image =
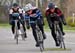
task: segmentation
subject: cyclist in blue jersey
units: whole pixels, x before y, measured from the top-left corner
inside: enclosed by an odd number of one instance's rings
[[[36,22],[37,20],[37,25],[38,25],[43,35],[43,38],[46,39],[46,36],[44,32],[43,26],[44,22],[43,17],[41,12],[37,7],[33,7],[31,4],[27,4],[25,7],[26,17],[29,17],[30,21],[30,23],[32,30],[34,38],[35,38],[37,48],[39,45],[39,44],[37,40],[37,35],[35,30],[36,28]]]

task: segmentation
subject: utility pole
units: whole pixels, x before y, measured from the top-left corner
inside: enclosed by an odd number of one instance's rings
[[[13,0],[13,3],[16,3],[17,1],[18,0]]]
[[[75,17],[75,13],[73,13],[72,16],[72,21],[74,25],[74,23],[75,19],[74,21]]]
[[[40,4],[40,7],[43,7],[43,0],[39,0]]]
[[[36,0],[36,7],[38,7],[38,4],[39,0]]]

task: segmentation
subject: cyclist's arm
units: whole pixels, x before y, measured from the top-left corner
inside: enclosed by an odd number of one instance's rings
[[[9,21],[12,20],[12,16],[13,10],[11,8],[9,11]]]
[[[30,19],[30,16],[26,14],[25,15],[25,19]]]
[[[25,12],[23,8],[22,11],[24,19],[25,19]]]
[[[42,15],[42,12],[38,9],[36,9],[36,16],[38,21],[40,18],[40,22],[43,26],[44,24],[44,19]]]
[[[24,19],[23,13],[21,8],[20,10],[19,8],[19,17],[20,15],[21,19]]]
[[[66,25],[67,24],[65,18],[63,14],[60,16],[64,25]]]
[[[50,28],[51,30],[52,28],[52,23],[50,14],[48,10],[46,10],[46,17],[48,24]]]
[[[60,16],[61,19],[64,25],[66,25],[65,17],[64,16],[61,10],[58,8],[57,11],[57,15]]]
[[[39,10],[36,11],[37,17],[39,17],[43,20],[41,21],[44,21],[42,14],[43,13]]]
[[[42,13],[39,9],[35,9],[36,11],[36,15],[37,19],[41,19],[41,20],[43,23],[44,25],[44,20],[42,14]]]
[[[47,9],[45,13],[46,17],[46,18],[49,24],[53,22],[51,22],[50,14],[48,10]]]
[[[36,11],[36,17],[42,16],[42,12],[38,9]]]
[[[30,17],[35,17],[37,20],[41,14],[42,15],[40,11],[41,10],[35,9],[34,8],[32,15],[31,13]]]

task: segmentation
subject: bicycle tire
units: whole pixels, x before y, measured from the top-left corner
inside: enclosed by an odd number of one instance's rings
[[[18,35],[16,35],[16,44],[18,44]]]
[[[58,29],[60,37],[59,38],[60,44],[60,48],[62,48],[66,49],[63,36],[62,32],[59,30]]]
[[[62,42],[64,50],[65,49],[66,49],[65,45],[64,40]]]
[[[60,46],[60,48],[65,48],[63,49],[67,48],[65,46],[63,35],[61,30],[60,29],[59,25],[57,24],[60,22],[56,22],[55,25],[56,32],[57,36],[57,41],[59,42]]]
[[[40,45],[40,51],[43,52],[44,51],[44,47],[43,43],[38,44]]]
[[[18,31],[17,24],[17,20],[15,20],[15,34],[16,44],[18,44]]]
[[[36,30],[37,36],[37,38],[39,45],[40,50],[42,53],[44,49],[43,40],[42,32],[37,28]]]
[[[21,36],[23,41],[24,39],[25,41],[25,37],[24,36],[26,35],[22,34]]]

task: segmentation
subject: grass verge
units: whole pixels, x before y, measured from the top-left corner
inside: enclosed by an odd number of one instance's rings
[[[69,48],[64,49],[62,48],[45,48],[44,51],[71,51],[71,49]]]
[[[0,28],[9,28],[11,26],[7,23],[0,23]]]
[[[71,32],[69,31],[75,32],[75,27],[65,26],[64,27],[64,31],[68,31]],[[10,28],[10,25],[7,23],[0,23],[0,28]],[[50,31],[48,24],[45,24],[44,28],[46,32],[47,31]]]

